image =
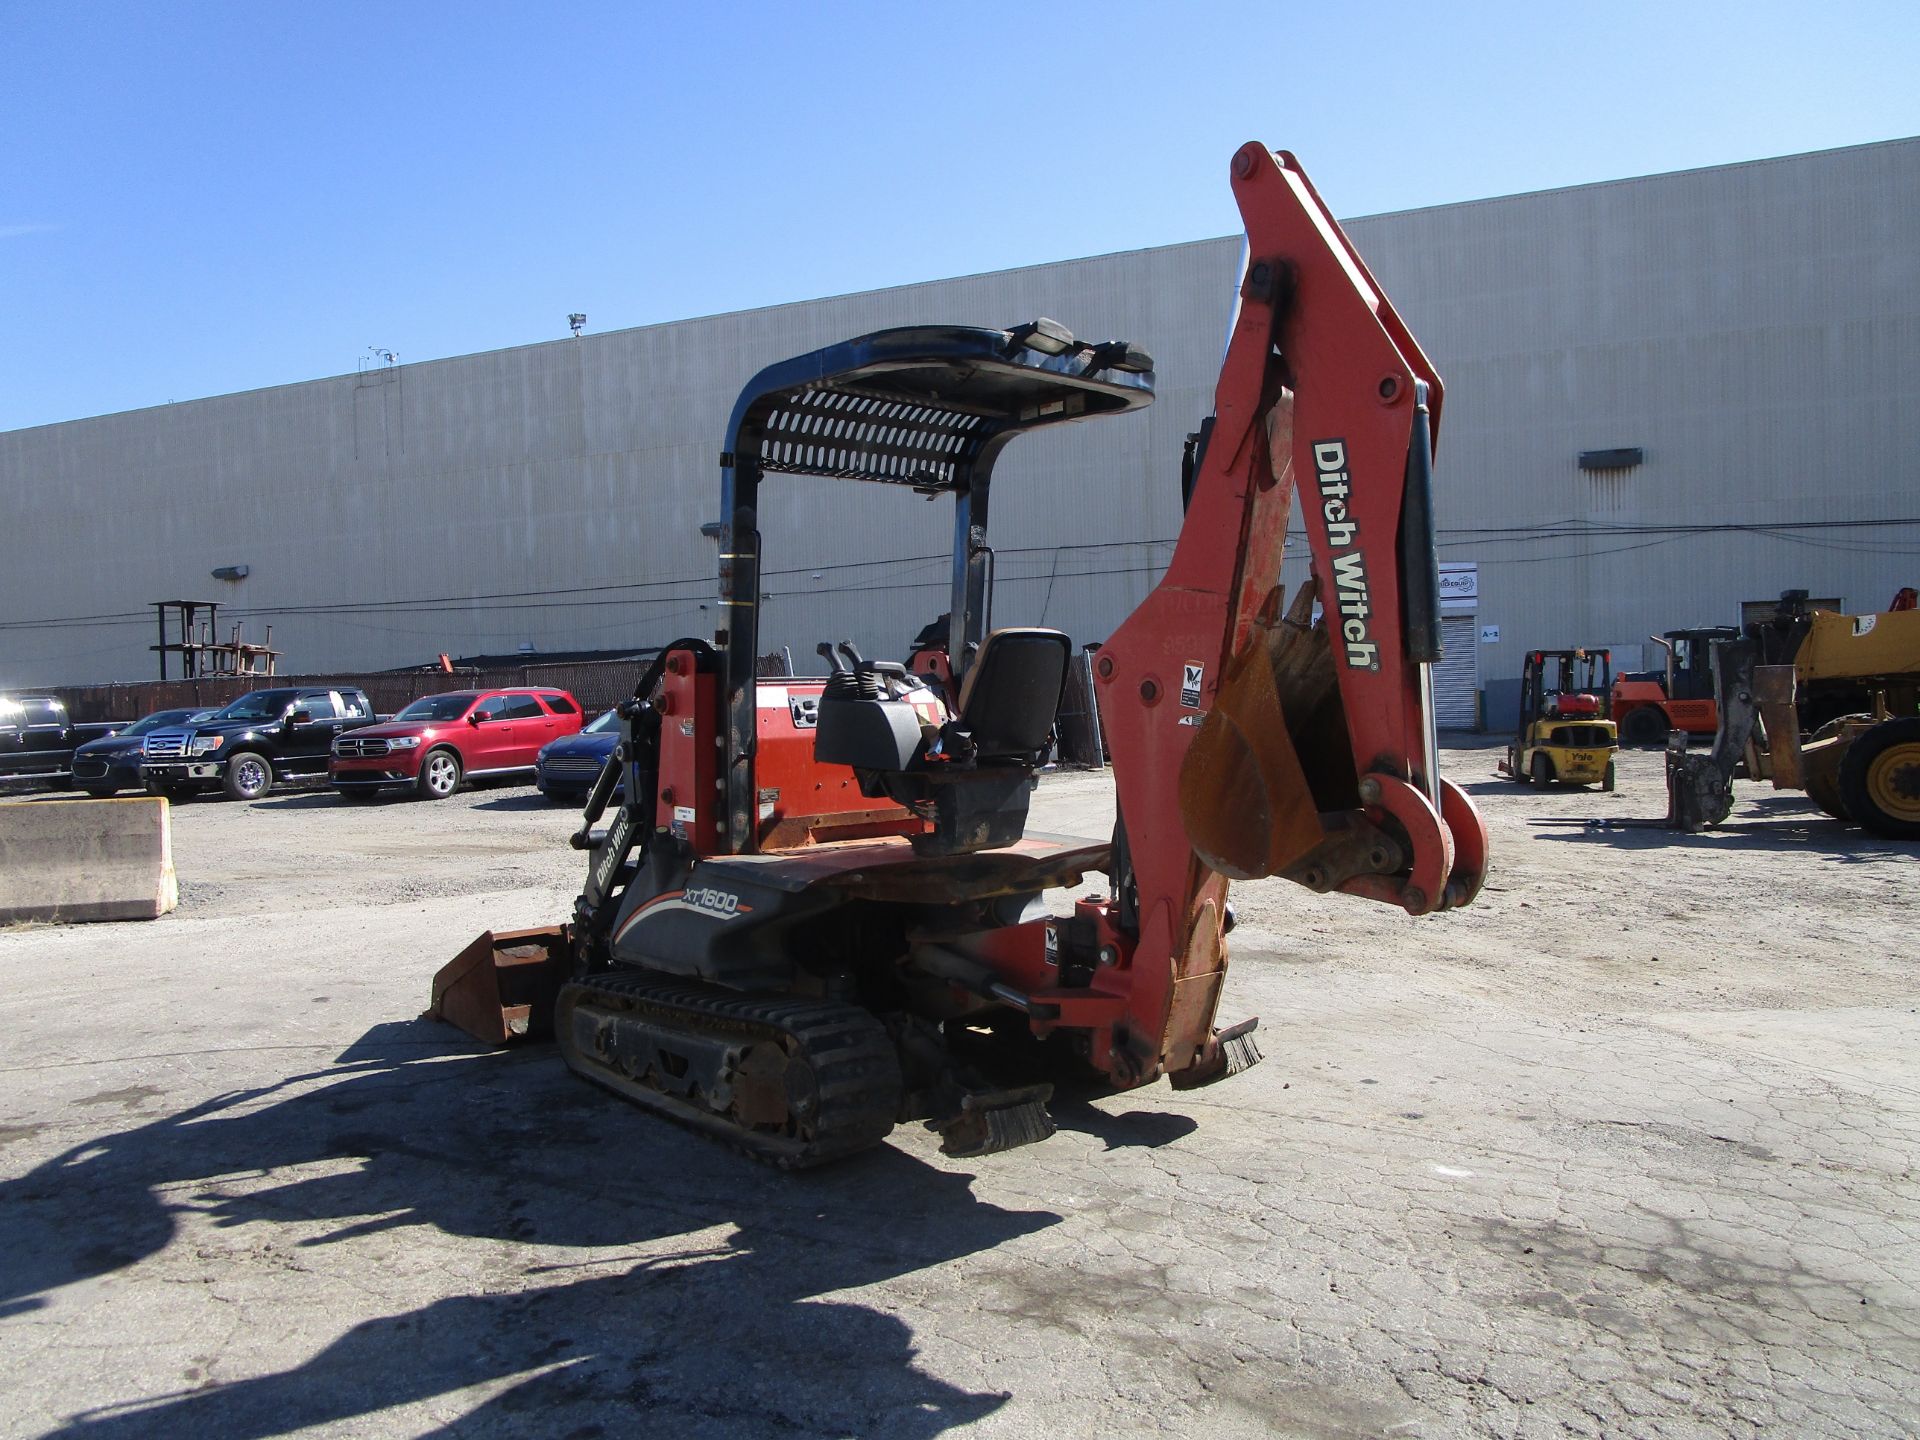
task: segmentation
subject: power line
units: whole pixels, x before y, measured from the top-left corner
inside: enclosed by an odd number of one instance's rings
[[[1456,550],[1508,544],[1648,537],[1647,544],[1493,561],[1502,565],[1534,564],[1606,556],[1682,538],[1729,534],[1753,535],[1816,548],[1889,556],[1920,555],[1920,549],[1866,540],[1830,546],[1801,533],[1920,526],[1918,517],[1674,524],[1598,523],[1573,518],[1528,526],[1439,527],[1437,548]],[[711,597],[712,574],[704,573],[658,579],[603,582],[545,589],[393,599],[225,607],[237,618],[347,617],[400,613],[514,612],[618,606],[689,605]],[[153,623],[150,609],[0,622],[0,632],[122,626]],[[950,561],[949,553],[937,553],[821,563],[761,571],[762,582],[786,577]],[[1055,567],[1061,554],[1176,545],[1177,536],[1010,547],[995,552],[1003,557],[1034,554],[1051,555]],[[943,580],[907,584],[865,584],[820,588],[808,592],[827,594],[866,589],[930,588]],[[1059,576],[1129,574],[1161,567],[1137,567],[1133,569],[1054,573]],[[638,594],[689,585],[704,587],[694,593]]]
[[[709,587],[692,594],[559,601],[554,597],[605,596],[611,592],[646,590],[688,585],[713,586],[715,576],[705,572],[695,575],[640,581],[613,582],[527,591],[489,592],[473,595],[275,605],[233,605],[226,608],[236,617],[332,616],[377,614],[391,611],[437,613],[474,610],[571,608],[582,605],[685,603],[713,598]],[[813,564],[759,572],[763,581],[787,576],[950,561],[948,552]],[[0,631],[153,622],[151,609],[86,616],[0,621]],[[1060,546],[1009,547],[996,552],[1002,555],[1096,550],[1173,543],[1160,540],[1128,540],[1108,542],[1081,542]],[[527,602],[502,605],[498,601]]]

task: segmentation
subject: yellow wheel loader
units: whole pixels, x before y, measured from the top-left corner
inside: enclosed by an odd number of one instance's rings
[[[1761,647],[1753,637],[1714,645],[1714,666],[1720,701],[1720,726],[1711,752],[1668,754],[1669,822],[1689,831],[1719,823],[1731,811],[1733,766],[1744,757],[1751,778],[1771,781],[1775,789],[1802,790],[1826,813],[1889,839],[1920,839],[1920,610],[1904,609],[1858,616],[1814,609],[1797,617],[1783,663],[1757,664]],[[1845,710],[1802,737],[1802,715]]]

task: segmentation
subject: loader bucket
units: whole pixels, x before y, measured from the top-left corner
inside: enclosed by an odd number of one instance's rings
[[[483,933],[434,975],[428,1017],[446,1021],[487,1044],[502,1045],[525,1039],[545,1039],[551,1036],[555,996],[571,971],[572,950],[569,926]]]

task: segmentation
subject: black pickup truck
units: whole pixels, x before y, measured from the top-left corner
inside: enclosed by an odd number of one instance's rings
[[[0,695],[0,781],[38,781],[64,787],[71,783],[72,752],[81,744],[117,733],[118,724],[73,723],[62,700],[46,695]]]
[[[191,725],[154,731],[145,737],[140,771],[148,791],[177,800],[216,786],[231,798],[252,800],[266,795],[277,781],[325,777],[332,744],[343,732],[378,722],[369,698],[359,689],[285,687],[258,690],[236,698],[209,718]]]

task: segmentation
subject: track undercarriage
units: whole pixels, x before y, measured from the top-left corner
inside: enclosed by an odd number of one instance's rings
[[[571,981],[560,990],[554,1013],[554,1035],[569,1069],[651,1112],[781,1168],[806,1168],[850,1155],[882,1141],[898,1123],[922,1119],[941,1135],[943,1152],[959,1158],[989,1154],[1045,1139],[1055,1131],[1046,1107],[1053,1085],[1040,1077],[1059,1061],[1028,1038],[936,1026],[901,1011],[883,1017],[858,1004],[786,994],[744,994],[718,986],[634,970],[614,970]],[[956,1062],[956,1052],[974,1052],[980,1063]],[[1011,1078],[1005,1085],[986,1078],[989,1073]]]
[[[616,970],[568,983],[559,993],[553,1026],[563,1057],[573,1071],[678,1124],[716,1137],[761,1160],[786,1168],[801,1168],[833,1160],[878,1143],[894,1128],[903,1082],[893,1042],[877,1017],[855,1005],[787,996],[746,995],[695,982]]]

